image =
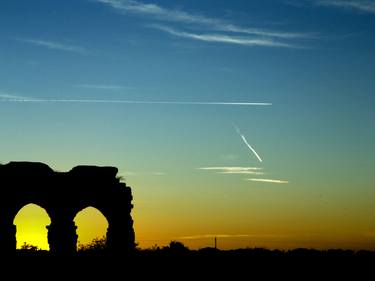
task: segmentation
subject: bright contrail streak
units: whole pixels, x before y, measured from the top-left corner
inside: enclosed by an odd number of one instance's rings
[[[289,181],[283,180],[268,179],[254,178],[249,178],[251,179],[247,179],[245,180],[257,182],[274,183],[281,184],[285,184],[289,183]]]
[[[236,132],[239,134],[243,141],[249,149],[250,149],[260,162],[262,162],[262,159],[261,158],[255,150],[248,142],[243,134],[242,134],[237,126],[235,126]]]
[[[4,99],[0,98],[0,102],[16,102],[23,103],[21,102],[38,103],[98,103],[129,104],[159,104],[164,105],[162,104],[169,105],[221,105],[244,106],[268,106],[272,105],[271,103],[259,102],[194,102],[172,101],[148,101],[126,100],[113,100],[91,99],[46,99],[30,98],[8,97]]]

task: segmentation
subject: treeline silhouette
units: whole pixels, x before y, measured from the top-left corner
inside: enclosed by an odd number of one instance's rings
[[[159,257],[163,256],[168,257],[220,257],[257,258],[281,258],[285,257],[306,258],[375,258],[375,251],[367,250],[333,249],[320,250],[304,248],[300,248],[285,250],[258,248],[243,248],[224,250],[211,247],[207,247],[194,250],[190,249],[180,241],[173,240],[166,246],[161,246],[155,245],[150,248],[143,249],[136,247],[135,251],[126,257]],[[77,248],[77,252],[75,256],[100,256],[102,255],[107,257],[113,254],[107,251],[105,236],[94,238],[89,244],[79,244]],[[42,250],[36,246],[24,242],[20,249],[18,249],[16,256],[22,256],[22,254],[33,255],[46,255],[51,256],[50,251]]]
[[[135,277],[139,279],[144,277],[161,278],[160,280],[178,280],[183,279],[194,280],[218,278],[224,278],[228,280],[250,280],[256,277],[267,278],[294,278],[301,280],[312,277],[322,279],[332,278],[337,279],[347,277],[354,274],[357,280],[362,280],[361,275],[366,276],[372,273],[375,262],[375,251],[363,250],[356,251],[352,250],[336,249],[321,250],[309,249],[274,250],[261,248],[247,248],[224,250],[208,247],[194,250],[189,248],[180,241],[172,241],[166,246],[160,246],[156,245],[147,249],[136,248],[133,253],[113,253],[106,248],[106,239],[104,237],[95,239],[87,245],[78,245],[76,254],[69,256],[54,256],[51,252],[39,249],[33,245],[25,244],[17,251],[13,257],[7,257],[7,262],[24,269],[25,273],[35,272],[35,268],[46,270],[55,277],[57,272],[67,278],[77,277],[92,278],[96,279],[100,276],[108,280],[120,276],[125,280],[129,277]]]

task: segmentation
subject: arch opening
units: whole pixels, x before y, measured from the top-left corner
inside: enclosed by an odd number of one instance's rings
[[[76,230],[78,238],[77,243],[77,249],[82,250],[104,246],[103,244],[105,242],[107,231],[109,224],[107,219],[102,212],[95,208],[90,206],[78,212],[74,219],[75,225],[77,226],[77,230]]]
[[[51,224],[51,220],[46,210],[35,204],[31,203],[22,207],[18,212],[15,217],[13,222],[16,227],[16,249],[30,249],[49,250],[49,247],[47,235],[48,231],[46,227]]]

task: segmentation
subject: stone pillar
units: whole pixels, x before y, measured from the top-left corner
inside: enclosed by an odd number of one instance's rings
[[[0,251],[4,253],[6,253],[15,252],[16,248],[16,225],[13,225],[13,223],[8,223],[0,222]]]
[[[107,246],[109,251],[113,252],[130,253],[134,251],[135,245],[135,236],[133,228],[133,221],[129,215],[125,221],[123,217],[122,218],[114,221],[110,221],[107,231]]]
[[[48,242],[50,247],[50,251],[55,254],[62,255],[67,255],[75,253],[77,248],[76,247],[78,237],[76,233],[77,228],[74,222],[75,221],[53,220],[49,226],[47,226],[48,232]]]
[[[106,215],[109,225],[107,231],[107,246],[109,251],[113,252],[132,253],[135,248],[135,235],[133,227],[133,220],[131,216],[131,211],[133,207],[131,203],[133,196],[132,198],[131,188],[125,185],[125,183],[119,183],[119,192],[114,199],[112,204],[107,204],[111,207],[106,211]]]

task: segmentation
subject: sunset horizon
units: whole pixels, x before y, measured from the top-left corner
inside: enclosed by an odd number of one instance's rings
[[[260,1],[230,0],[173,1],[161,0],[95,0],[37,1],[3,0],[0,5],[0,167],[12,162],[42,162],[58,173],[67,173],[77,166],[114,167],[118,169],[117,178],[132,190],[132,215],[136,246],[143,249],[167,246],[172,241],[179,241],[191,249],[214,247],[221,249],[258,248],[287,250],[296,248],[375,250],[375,125],[375,82],[374,78],[375,52],[375,2],[368,0],[272,0]],[[31,244],[43,250],[49,250],[47,226],[51,224],[51,218],[43,207],[34,202],[29,202],[18,210],[13,222],[16,227],[17,250]],[[78,237],[77,246],[90,244],[93,239],[105,237],[109,223],[102,209],[86,205],[74,218]]]

